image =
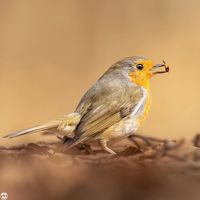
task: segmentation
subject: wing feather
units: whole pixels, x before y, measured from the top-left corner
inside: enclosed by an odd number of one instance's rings
[[[122,118],[127,117],[130,113],[135,112],[135,114],[142,104],[141,105],[141,100],[144,100],[144,91],[137,87],[133,91],[133,88],[127,88],[131,90],[132,91],[116,91],[115,93],[105,97],[105,101],[101,102],[95,102],[88,107],[88,109],[82,117],[79,124],[77,126],[75,130],[75,135],[76,139],[75,141],[79,139],[80,137],[82,138],[86,137],[89,138],[93,136],[95,136],[113,125],[119,122]]]

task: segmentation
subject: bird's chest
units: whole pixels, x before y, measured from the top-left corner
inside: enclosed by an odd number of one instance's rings
[[[134,109],[132,113],[132,114],[123,120],[124,128],[124,132],[128,133],[129,132],[133,132],[137,130],[138,128],[146,118],[148,115],[150,109],[151,103],[151,99],[150,95],[146,90],[145,93],[144,98],[142,102],[139,106],[138,110],[135,114]]]

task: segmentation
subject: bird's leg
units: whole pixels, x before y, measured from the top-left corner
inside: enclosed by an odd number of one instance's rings
[[[99,144],[101,145],[102,149],[111,154],[115,155],[117,153],[115,152],[107,146],[107,140],[99,140]]]

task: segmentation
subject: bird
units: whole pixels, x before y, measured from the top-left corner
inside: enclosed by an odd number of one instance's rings
[[[102,149],[108,153],[113,154],[117,153],[108,146],[109,141],[114,141],[118,139],[122,139],[134,134],[146,118],[149,112],[151,104],[150,85],[150,79],[155,75],[169,72],[169,66],[167,66],[165,61],[159,64],[154,64],[153,60],[140,56],[131,56],[120,60],[113,64],[94,84],[83,96],[80,101],[74,112],[69,114],[64,115],[61,119],[53,120],[47,123],[3,136],[3,138],[13,138],[27,134],[55,129],[62,135],[63,144],[66,144],[67,148],[70,148],[80,143],[85,143],[89,141],[98,141]]]

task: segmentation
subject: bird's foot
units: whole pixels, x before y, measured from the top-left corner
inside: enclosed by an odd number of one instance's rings
[[[118,154],[107,146],[107,140],[100,140],[99,143],[104,151],[105,151],[113,155],[114,155]]]

